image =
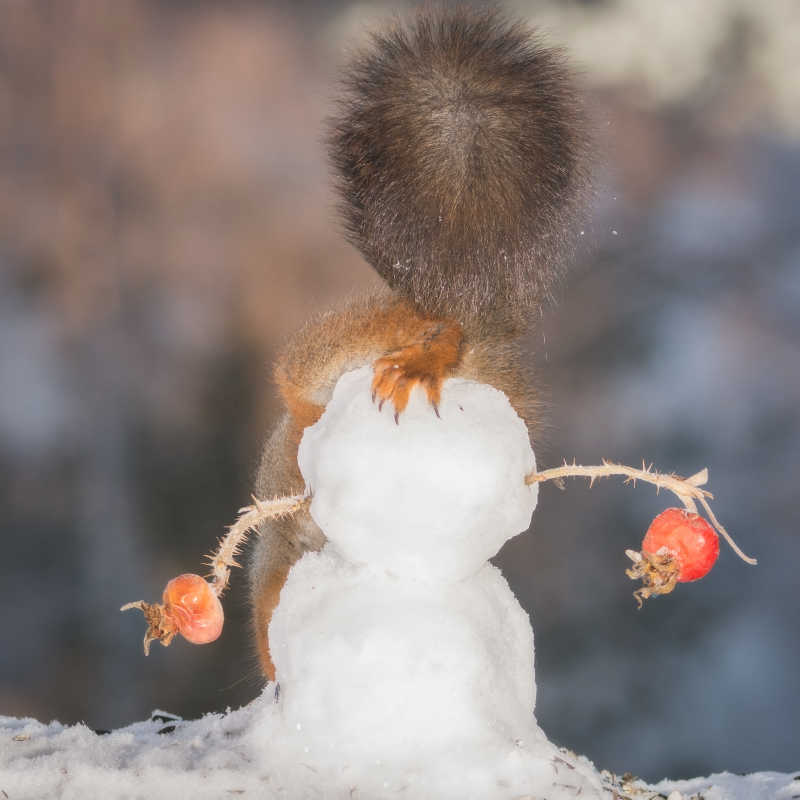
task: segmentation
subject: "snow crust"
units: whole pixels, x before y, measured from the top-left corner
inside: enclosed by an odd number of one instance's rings
[[[322,418],[305,433],[298,458],[313,495],[311,514],[330,539],[323,551],[306,555],[293,567],[271,625],[270,637],[280,688],[273,683],[248,707],[188,723],[163,714],[102,736],[81,725],[71,727],[0,717],[0,797],[16,800],[52,798],[217,798],[236,796],[267,798],[428,798],[550,800],[651,797],[651,790],[597,771],[590,762],[551,743],[536,724],[533,633],[530,622],[498,570],[486,562],[506,540],[527,528],[537,499],[536,487],[525,487],[524,476],[536,467],[526,428],[500,391],[460,379],[445,383],[438,419],[422,393],[416,391],[397,425],[388,406],[380,413],[370,400],[371,370],[361,369],[342,377]],[[689,783],[659,785],[658,791],[676,800],[699,793],[707,800],[762,800],[800,795],[800,785],[789,776],[766,773],[742,778],[724,775]]]

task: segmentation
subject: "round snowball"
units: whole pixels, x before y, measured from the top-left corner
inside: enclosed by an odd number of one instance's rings
[[[536,504],[538,486],[525,486],[525,476],[536,468],[526,426],[502,392],[484,384],[454,378],[444,383],[438,418],[422,390],[414,389],[407,407],[396,422],[389,401],[380,412],[371,399],[372,370],[366,367],[341,376],[322,418],[305,431],[298,453],[299,467],[313,495],[310,514],[345,559],[382,568],[393,574],[433,581],[461,579],[478,571],[506,540],[527,529]]]
[[[347,564],[328,546],[320,553],[308,553],[293,567],[269,629],[285,719],[317,761],[372,763],[376,760],[413,765],[424,759],[461,751],[473,755],[492,745],[513,749],[515,739],[528,739],[534,726],[535,687],[533,635],[530,622],[499,571],[489,563],[468,580],[438,585],[394,578],[364,565]]]

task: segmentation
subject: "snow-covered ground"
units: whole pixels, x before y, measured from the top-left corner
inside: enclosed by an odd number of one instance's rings
[[[226,798],[341,798],[345,799],[390,797],[423,798],[425,793],[410,771],[406,784],[394,780],[384,783],[381,765],[343,766],[339,769],[320,770],[310,757],[290,748],[279,736],[281,727],[279,704],[275,704],[273,686],[263,696],[243,709],[186,722],[155,711],[151,720],[136,723],[102,736],[83,725],[67,727],[55,722],[46,725],[33,720],[0,717],[0,796],[5,800],[92,800],[97,797],[109,800],[206,800]],[[669,796],[670,800],[785,800],[800,797],[800,774],[758,773],[742,777],[726,773],[688,781],[664,782],[651,787],[594,772],[598,785],[605,788],[595,796],[616,800],[658,800]],[[553,794],[541,795],[508,791],[498,785],[495,792],[470,795],[477,798],[587,798],[593,795],[571,789],[573,754],[554,751],[547,765],[555,788]],[[466,800],[469,794],[438,795]],[[581,761],[582,769],[590,770],[589,762]]]

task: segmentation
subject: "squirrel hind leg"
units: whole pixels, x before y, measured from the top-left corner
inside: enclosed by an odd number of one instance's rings
[[[261,588],[253,600],[252,616],[257,657],[264,677],[272,683],[276,680],[275,666],[271,656],[268,633],[269,624],[280,599],[280,594],[288,576],[289,568],[285,567],[271,572],[265,576]]]
[[[327,540],[306,509],[290,518],[267,521],[260,529],[249,570],[251,619],[255,651],[262,673],[268,681],[274,681],[276,677],[275,665],[272,656],[269,637],[269,626],[292,567],[306,552],[320,550]]]

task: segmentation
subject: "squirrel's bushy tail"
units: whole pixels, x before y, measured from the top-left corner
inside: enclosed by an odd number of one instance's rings
[[[575,239],[576,216],[587,187],[587,143],[580,101],[560,51],[545,47],[527,26],[506,22],[496,11],[476,12],[462,10],[421,13],[410,27],[397,26],[372,36],[371,45],[354,60],[345,77],[343,98],[331,125],[329,143],[349,238],[384,279],[427,313],[471,315],[502,310],[518,323],[546,297]]]

